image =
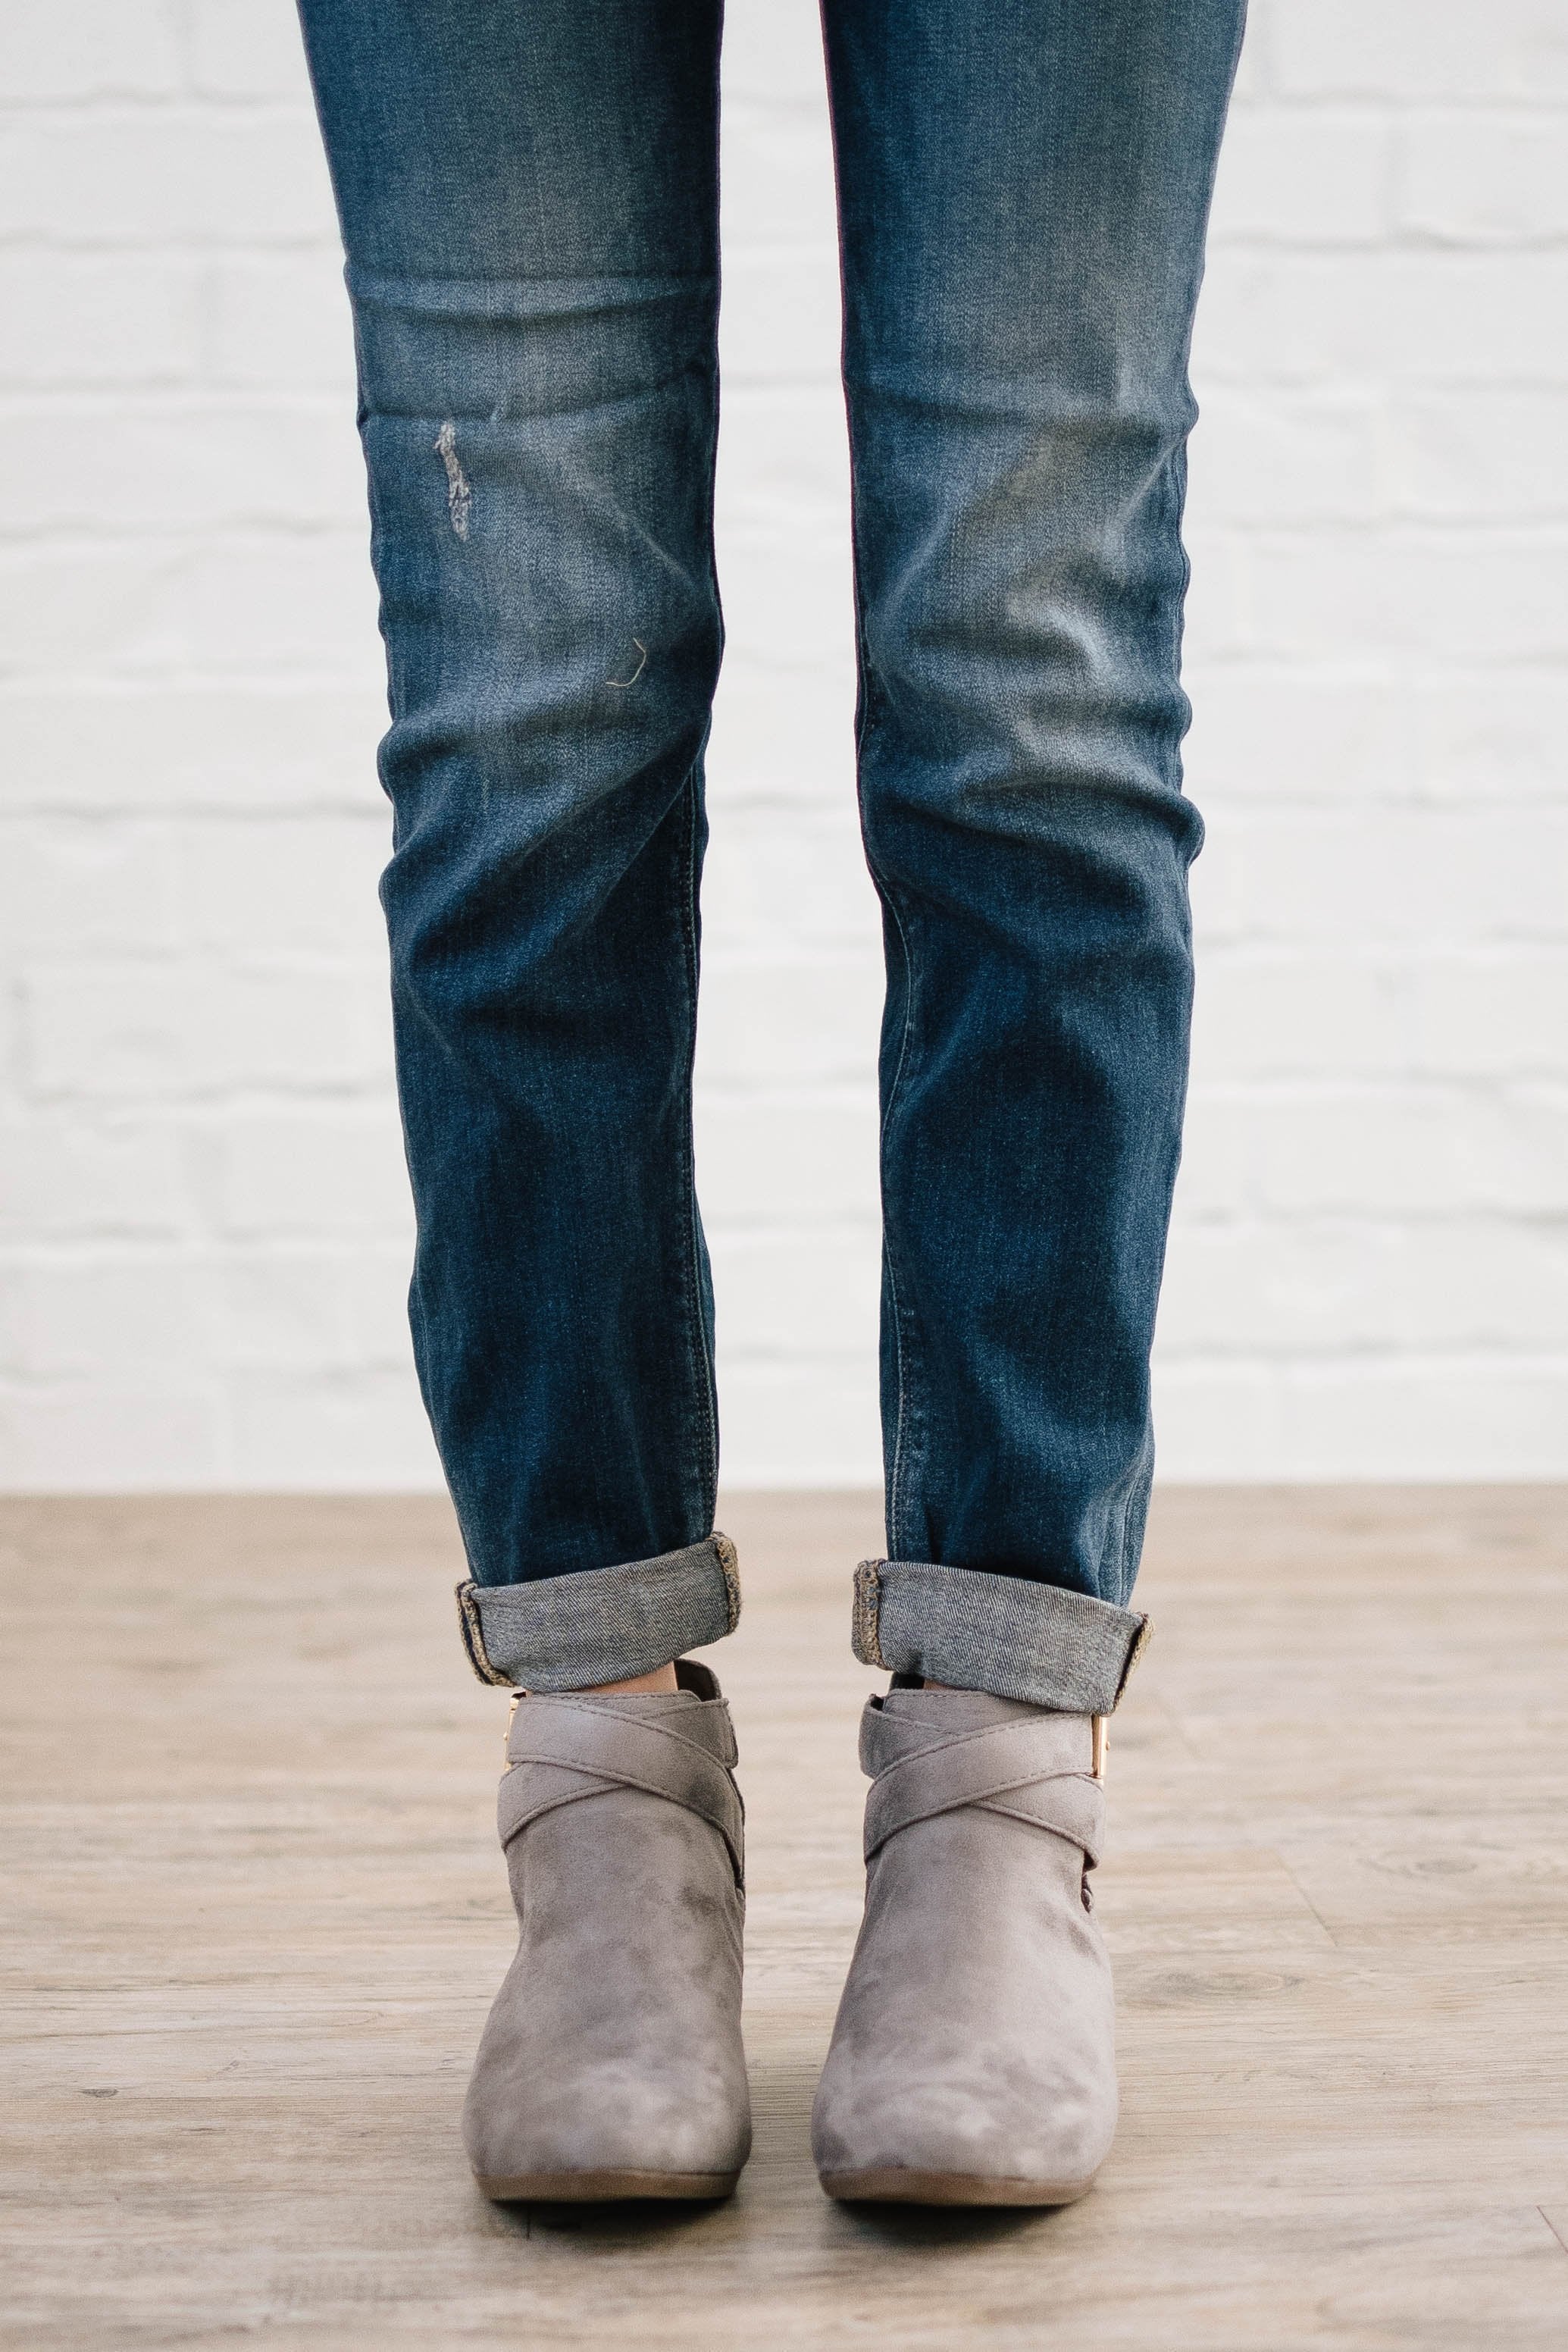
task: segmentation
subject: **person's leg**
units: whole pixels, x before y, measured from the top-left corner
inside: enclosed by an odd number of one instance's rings
[[[842,226],[861,659],[860,770],[866,849],[883,904],[890,979],[882,1066],[884,1229],[883,1384],[889,1557],[857,1572],[855,1647],[899,1685],[866,1710],[868,1907],[813,2117],[818,2166],[837,2196],[1046,2203],[1081,2193],[1108,2148],[1116,2109],[1110,1974],[1086,1893],[1103,1819],[1101,1735],[1145,1632],[1130,1602],[1151,1475],[1148,1360],[1184,1101],[1191,975],[1186,875],[1201,827],[1180,786],[1183,449],[1193,415],[1186,364],[1214,165],[1241,30],[1241,0],[825,0]]]
[[[478,1672],[546,1690],[635,1676],[727,1630],[736,1610],[733,1555],[712,1537],[716,1448],[707,1268],[693,1188],[689,1087],[697,968],[697,880],[704,838],[701,763],[722,637],[710,541],[716,422],[717,0],[302,0],[305,33],[347,248],[392,718],[381,761],[396,827],[386,879],[399,1080],[419,1234],[410,1307],[419,1372],[472,1564],[463,1623]]]
[[[1111,1706],[1140,1623],[1129,1610],[1152,1468],[1147,1366],[1184,1100],[1191,983],[1186,873],[1201,825],[1180,787],[1183,448],[1194,413],[1185,369],[1213,172],[1241,26],[1241,0],[1037,0],[993,10],[965,0],[829,0],[825,10],[841,189],[861,649],[860,762],[866,849],[884,908],[889,982],[882,1068],[885,1242],[883,1382],[889,1559],[862,1575],[862,1654],[887,1664],[1046,1704]]]
[[[741,1818],[729,1717],[708,1670],[669,1662],[731,1627],[738,1606],[732,1549],[712,1532],[716,1448],[706,1268],[692,1184],[689,1089],[696,979],[702,756],[721,639],[709,534],[716,409],[717,0],[302,0],[306,35],[347,247],[392,715],[381,770],[395,810],[395,849],[386,877],[400,1088],[420,1234],[411,1308],[419,1370],[474,1571],[462,1591],[464,1635],[484,1679],[527,1685],[511,1724],[499,1818],[520,1926],[519,1952],[486,2023],[465,2111],[465,2138],[480,2184],[496,2198],[704,2197],[731,2189],[750,2141],[740,2013]]]

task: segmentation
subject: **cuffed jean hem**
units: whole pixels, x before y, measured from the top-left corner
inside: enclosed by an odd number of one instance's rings
[[[1113,1711],[1128,1677],[1153,1633],[1148,1617],[1068,1590],[1023,1579],[926,1562],[865,1561],[855,1571],[853,1648],[862,1663],[1061,1712],[1106,1715]]]
[[[468,1580],[456,1588],[464,1646],[477,1677],[486,1684],[547,1693],[589,1688],[644,1674],[733,1631],[741,1612],[737,1555],[730,1539],[717,1533],[701,1542],[648,1559],[517,1584],[483,1586]]]

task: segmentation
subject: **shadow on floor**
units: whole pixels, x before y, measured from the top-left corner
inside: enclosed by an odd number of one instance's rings
[[[497,2221],[522,2237],[580,2236],[610,2244],[649,2244],[675,2239],[724,2208],[729,2200],[670,2200],[652,2199],[574,2204],[556,2201],[492,2208]]]
[[[925,2207],[868,2203],[841,2203],[836,2210],[860,2242],[890,2250],[996,2246],[1013,2239],[1059,2209],[1008,2207]]]

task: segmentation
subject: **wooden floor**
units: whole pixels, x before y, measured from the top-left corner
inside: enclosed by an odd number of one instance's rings
[[[455,1540],[444,1507],[417,1500],[4,1504],[5,2082],[0,2098],[0,2342],[24,2347],[1071,2347],[1071,2352],[1291,2352],[1297,2346],[1471,2352],[1568,2347],[1568,1491],[1473,1489],[1166,1492],[1157,1504],[1142,1595],[1160,1629],[1112,1736],[1110,1856],[1098,1882],[1121,1994],[1124,2126],[1097,2191],[1060,2214],[852,2215],[822,2199],[808,2162],[808,2108],[859,1909],[856,1708],[873,1677],[847,1656],[849,1565],[881,1544],[874,1507],[861,1497],[733,1497],[720,1521],[740,1541],[747,1613],[717,1661],[737,1705],[753,1858],[747,2011],[758,2150],[731,2206],[671,2214],[498,2211],[473,2191],[456,2132],[465,2068],[512,1936],[491,1817],[506,1697],[469,1680],[454,1633]]]

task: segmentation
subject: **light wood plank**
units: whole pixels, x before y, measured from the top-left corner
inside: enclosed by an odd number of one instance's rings
[[[1116,2152],[1093,2196],[1060,2215],[859,2216],[828,2205],[810,2171],[806,2120],[860,1904],[854,1715],[874,1678],[848,1656],[848,1569],[881,1541],[872,1497],[735,1496],[721,1520],[741,1543],[748,1600],[741,1633],[716,1654],[738,1717],[753,1853],[747,2024],[758,2112],[758,2150],[733,2205],[679,2215],[498,2213],[472,2191],[455,2127],[470,2052],[512,1937],[491,1818],[505,1697],[469,1682],[455,1649],[450,1587],[461,1570],[448,1511],[432,1501],[195,1499],[0,1504],[5,1630],[0,1781],[5,1915],[0,2341],[21,2347],[448,2346],[1014,2347],[1471,2352],[1568,2343],[1568,1492],[1528,1489],[1166,1491],[1158,1499],[1143,1593],[1161,1630],[1114,1727],[1111,1846],[1099,1889],[1120,1988],[1125,2113]]]

